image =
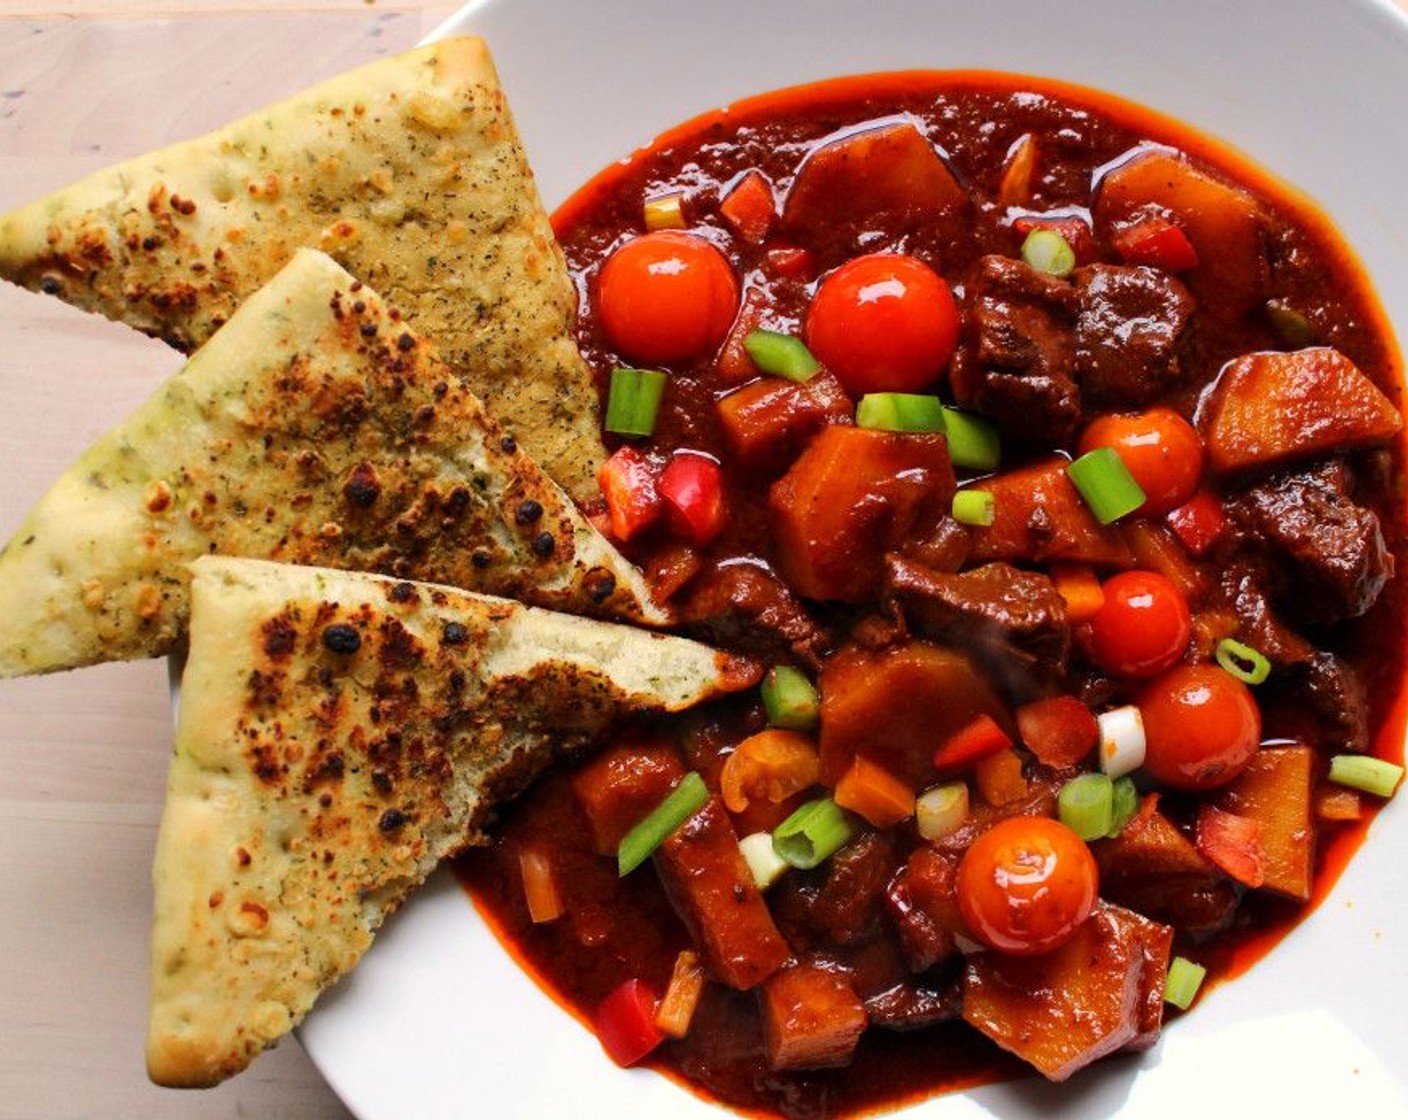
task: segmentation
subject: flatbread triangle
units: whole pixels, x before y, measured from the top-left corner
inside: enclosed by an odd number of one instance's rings
[[[248,298],[224,327],[127,420],[98,440],[37,504],[0,555],[0,676],[50,671],[104,661],[157,656],[175,649],[187,623],[187,563],[211,552],[427,579],[568,611],[654,624],[666,621],[642,579],[543,472],[513,444],[462,382],[381,298],[318,251],[300,250],[268,284]]]
[[[205,136],[122,162],[0,217],[0,276],[133,326],[189,352],[203,343],[302,246],[323,249],[402,309],[417,332],[437,340],[443,355],[534,458],[580,502],[596,496],[594,474],[604,454],[595,422],[598,402],[593,380],[573,341],[575,296],[486,45],[477,38],[457,38],[430,44],[347,72]]]
[[[477,839],[494,806],[520,789],[555,757],[596,739],[625,714],[679,710],[757,679],[749,668],[690,640],[548,612],[448,588],[362,574],[218,557],[194,563],[192,624],[166,802],[155,855],[148,1070],[154,1081],[169,1086],[208,1086],[236,1073],[300,1021],[320,992],[352,968],[371,943],[374,932],[441,860]]]

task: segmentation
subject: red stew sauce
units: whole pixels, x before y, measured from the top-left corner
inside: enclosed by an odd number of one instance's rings
[[[771,712],[757,689],[708,708],[626,729],[598,755],[559,767],[507,813],[494,844],[459,861],[461,881],[527,970],[601,1036],[617,1061],[647,1063],[737,1111],[794,1117],[840,1117],[1035,1070],[1059,1081],[1100,1057],[1149,1047],[1178,1009],[1164,1000],[1169,962],[1181,957],[1226,980],[1259,956],[1322,898],[1384,799],[1328,779],[1334,756],[1402,757],[1404,515],[1400,361],[1381,312],[1332,228],[1295,194],[1175,122],[1085,90],[987,73],[913,73],[842,80],[758,98],[685,124],[601,175],[562,208],[554,222],[580,293],[578,343],[601,379],[609,450],[596,519],[678,614],[680,631],[796,674],[818,691]],[[738,841],[770,830],[815,801],[843,831],[760,887]],[[636,871],[618,875],[616,844],[692,770],[708,793]],[[1075,780],[1095,794],[1093,817],[1067,804]],[[1077,459],[1097,474],[1094,495],[1074,484]]]

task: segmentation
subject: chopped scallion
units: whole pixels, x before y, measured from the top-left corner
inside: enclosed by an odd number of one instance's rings
[[[995,519],[995,496],[991,491],[965,488],[957,490],[952,501],[952,515],[955,520],[963,524],[978,526],[991,526]]]
[[[1069,780],[1061,788],[1058,795],[1058,814],[1060,821],[1084,840],[1088,841],[1107,836],[1113,824],[1113,781],[1104,773],[1085,773]]]
[[[858,427],[901,432],[944,432],[944,410],[938,398],[930,395],[889,392],[864,394],[855,413]]]
[[[772,837],[766,832],[756,832],[739,840],[739,848],[750,871],[755,884],[759,890],[766,890],[792,866],[775,851]]]
[[[932,787],[924,791],[916,800],[916,823],[918,832],[926,840],[939,840],[957,830],[969,816],[970,806],[970,795],[968,787],[964,781],[953,781]]]
[[[769,670],[760,687],[769,726],[791,730],[805,731],[815,727],[819,717],[819,695],[815,687],[802,671],[791,666],[779,665]]]
[[[1271,663],[1264,655],[1254,648],[1230,638],[1221,639],[1215,648],[1215,657],[1219,666],[1235,677],[1249,685],[1256,685],[1265,681],[1271,672]]]
[[[666,229],[686,229],[687,225],[683,209],[684,195],[678,191],[645,200],[644,206],[644,223],[647,229],[651,231]]]
[[[744,337],[744,348],[756,366],[764,373],[785,378],[797,382],[805,382],[818,372],[820,367],[818,362],[801,340],[793,336],[769,330],[755,329]]]
[[[1088,507],[1101,524],[1107,525],[1132,512],[1144,504],[1146,496],[1114,449],[1107,447],[1099,447],[1078,458],[1067,467],[1067,473]]]
[[[1068,276],[1075,267],[1076,259],[1071,245],[1055,230],[1034,227],[1027,235],[1020,250],[1023,261],[1037,270],[1061,278]]]
[[[618,848],[618,873],[624,877],[645,861],[678,826],[704,804],[709,795],[703,779],[698,773],[690,771],[663,801],[625,835]]]
[[[1175,956],[1170,962],[1167,972],[1164,997],[1165,1001],[1185,1011],[1190,1007],[1200,988],[1206,975],[1206,968],[1180,956]]]
[[[1113,783],[1112,790],[1113,809],[1111,827],[1106,835],[1112,838],[1118,836],[1139,810],[1139,795],[1134,780],[1128,776],[1118,777]]]
[[[1385,798],[1392,797],[1406,773],[1402,766],[1369,755],[1349,754],[1332,756],[1328,776],[1332,782]]]
[[[1146,742],[1141,713],[1134,705],[1126,705],[1098,714],[1097,722],[1099,736],[1098,757],[1101,771],[1112,779],[1123,777],[1142,766],[1146,756]]]
[[[779,825],[773,832],[772,841],[775,853],[793,867],[809,869],[817,866],[836,851],[850,839],[851,827],[842,809],[831,798],[822,798],[804,804]]]
[[[995,470],[1000,463],[1001,445],[998,429],[991,421],[971,413],[945,407],[943,411],[943,429],[947,438],[950,459],[955,467],[981,471]]]
[[[659,407],[665,387],[666,375],[661,371],[625,368],[615,368],[611,374],[604,427],[607,431],[626,436],[648,436],[653,434]]]

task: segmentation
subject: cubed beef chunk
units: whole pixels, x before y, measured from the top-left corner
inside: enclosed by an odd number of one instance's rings
[[[812,918],[833,942],[846,944],[874,931],[881,920],[880,898],[895,870],[893,837],[887,832],[866,831],[829,860],[826,878],[812,904]]]
[[[1180,280],[1154,267],[1097,264],[1076,270],[1074,277],[1080,300],[1075,336],[1074,373],[1084,402],[1095,407],[1133,408],[1147,404],[1183,381],[1179,348],[1196,303]]]
[[[981,259],[968,285],[966,306],[968,343],[956,354],[949,378],[958,403],[993,418],[1016,438],[1061,444],[1070,443],[1081,420],[1080,396],[1072,372],[1078,297],[1074,286],[1012,258],[989,254]]]
[[[1071,643],[1064,600],[1048,575],[1024,570],[1002,562],[993,562],[958,573],[937,572],[895,555],[887,562],[887,594],[898,604],[913,628],[922,634],[950,643],[972,646],[1033,665],[1041,665],[1063,671]]]
[[[1371,510],[1356,503],[1352,495],[1353,479],[1345,461],[1336,459],[1309,469],[1283,474],[1249,487],[1230,504],[1241,527],[1258,536],[1278,569],[1289,577],[1273,590],[1280,602],[1298,617],[1309,623],[1328,623],[1362,615],[1372,606],[1394,569],[1393,558],[1385,544],[1378,516]]]
[[[1363,752],[1368,750],[1370,741],[1366,690],[1360,677],[1350,665],[1330,651],[1316,651],[1306,660],[1290,667],[1281,679],[1278,690],[1290,692],[1312,721],[1313,738],[1320,747],[1331,752]]]

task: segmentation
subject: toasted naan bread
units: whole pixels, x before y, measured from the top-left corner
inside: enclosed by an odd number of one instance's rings
[[[588,744],[629,713],[680,710],[757,679],[747,667],[692,641],[563,615],[444,587],[360,574],[217,557],[194,563],[192,624],[166,802],[155,854],[151,1017],[147,1048],[148,1074],[163,1086],[207,1086],[236,1073],[299,1022],[320,992],[355,965],[381,923],[444,858],[478,840],[491,812],[561,753]]]
[[[343,74],[201,138],[166,148],[108,168],[0,218],[0,276],[129,324],[189,352],[201,344],[302,247],[321,248],[399,307],[422,335],[436,339],[443,355],[534,458],[579,501],[595,496],[594,473],[603,455],[597,426],[598,402],[591,375],[572,341],[575,296],[487,49],[477,38],[441,41]]]
[[[219,553],[420,578],[569,611],[653,623],[664,621],[641,577],[588,522],[564,493],[505,436],[466,387],[378,296],[316,250],[300,250],[279,274],[242,304],[230,321],[130,418],[100,439],[41,499],[0,555],[0,677],[164,654],[176,646],[186,624],[188,563],[198,556]]]

